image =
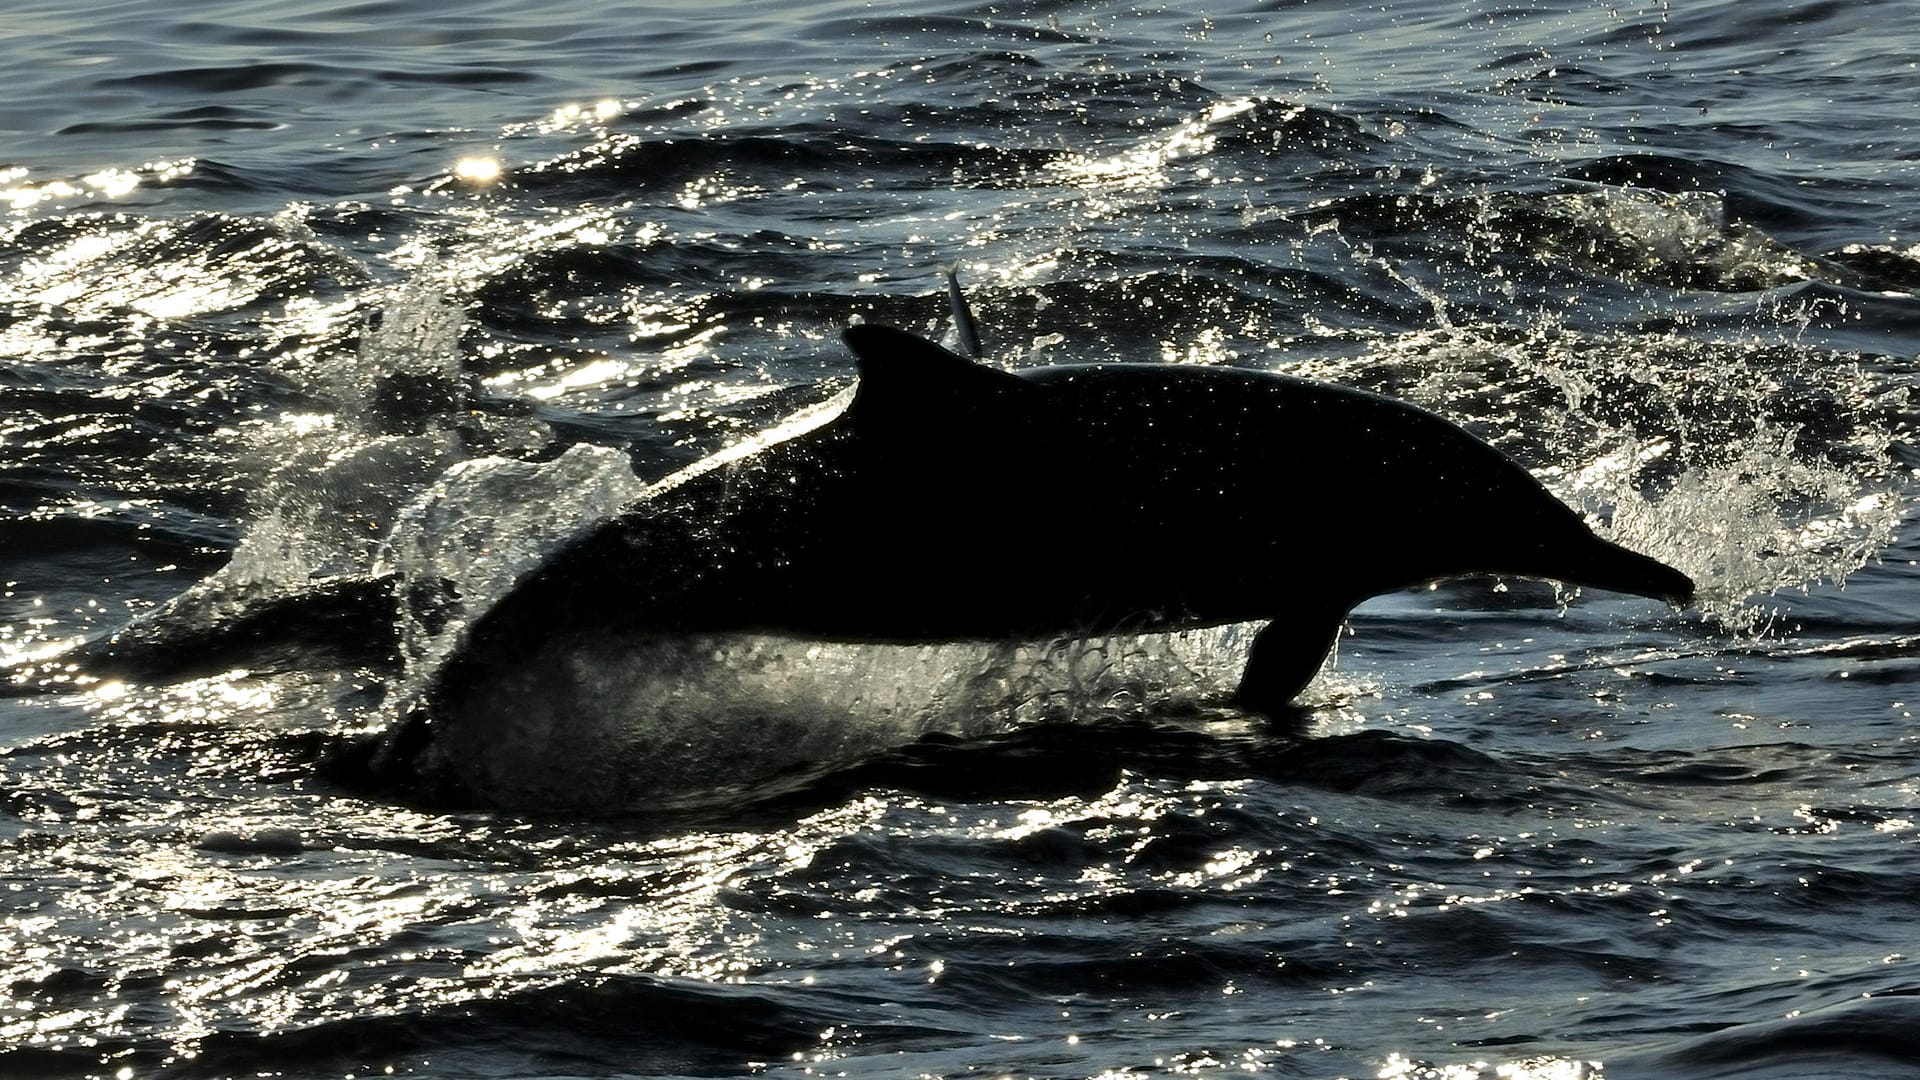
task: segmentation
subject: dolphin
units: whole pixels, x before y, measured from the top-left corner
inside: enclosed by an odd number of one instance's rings
[[[833,641],[905,644],[1148,633],[1263,620],[1237,687],[1237,703],[1253,711],[1281,712],[1314,676],[1351,609],[1372,595],[1474,574],[1534,577],[1687,604],[1695,586],[1681,571],[1603,539],[1521,467],[1451,422],[1387,396],[1286,375],[1234,368],[1112,363],[1009,371],[970,361],[917,336],[882,324],[858,324],[844,331],[859,373],[844,410],[811,430],[670,478],[558,550],[473,621],[422,699],[427,721],[485,697],[554,629],[594,634],[761,633]]]

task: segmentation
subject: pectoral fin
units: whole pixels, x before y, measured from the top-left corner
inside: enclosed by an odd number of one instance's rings
[[[1321,614],[1275,620],[1259,631],[1253,640],[1242,677],[1234,695],[1235,705],[1254,711],[1274,714],[1283,711],[1317,674],[1332,646],[1347,613],[1343,610],[1330,615]]]

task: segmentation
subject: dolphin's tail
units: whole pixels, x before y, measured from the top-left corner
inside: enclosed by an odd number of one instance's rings
[[[1566,569],[1548,575],[1574,584],[1663,600],[1677,607],[1685,607],[1692,602],[1695,592],[1694,582],[1685,574],[1659,561],[1594,536]]]

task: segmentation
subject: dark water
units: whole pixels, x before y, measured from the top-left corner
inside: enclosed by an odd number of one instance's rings
[[[1914,700],[1920,689],[1913,391],[1920,364],[1920,26],[1905,3],[1014,5],[120,2],[72,5],[10,4],[0,54],[0,646],[11,671],[0,727],[0,1076],[1176,1075],[1245,1072],[1307,1077],[1894,1076],[1920,1071]],[[350,766],[443,639],[338,605],[298,606],[274,635],[222,636],[231,619],[395,568],[496,592],[546,546],[650,480],[832,397],[853,375],[835,334],[853,316],[948,332],[940,266],[958,262],[999,363],[1119,360],[1241,365],[1324,376],[1418,401],[1502,446],[1617,538],[1687,569],[1704,589],[1696,611],[1521,582],[1457,584],[1367,604],[1294,723],[1237,714],[1222,699],[1245,647],[1232,630],[1150,642],[874,650],[743,640],[583,658],[607,698],[552,730],[459,732],[451,744],[502,776],[489,810],[399,800]],[[1036,460],[985,513],[1037,559],[1071,560],[1104,526],[1048,513],[1073,477]],[[164,666],[100,672],[57,652],[141,616],[175,645]],[[1291,529],[1341,529],[1343,506],[1280,507]]]

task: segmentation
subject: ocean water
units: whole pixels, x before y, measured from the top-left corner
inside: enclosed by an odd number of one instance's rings
[[[1920,361],[1920,26],[1903,0],[1647,2],[666,4],[14,0],[0,23],[0,1067],[5,1077],[1175,1076],[1618,1078],[1920,1076],[1920,763],[1916,384]],[[483,785],[458,797],[394,784],[373,767],[407,692],[455,640],[429,605],[370,611],[358,587],[380,573],[496,596],[555,543],[665,474],[825,408],[854,378],[837,331],[855,316],[950,335],[942,267],[957,265],[998,365],[1110,360],[1241,366],[1328,378],[1416,401],[1501,446],[1608,534],[1692,573],[1702,590],[1693,610],[1518,580],[1453,583],[1365,604],[1294,717],[1254,717],[1227,704],[1245,635],[890,649],[756,639],[582,643],[566,723],[438,733]],[[987,514],[1036,559],[1069,561],[1111,525],[1048,512],[1072,477],[1035,460]],[[1350,506],[1274,505],[1276,528],[1331,529],[1388,493],[1356,489]]]

